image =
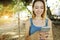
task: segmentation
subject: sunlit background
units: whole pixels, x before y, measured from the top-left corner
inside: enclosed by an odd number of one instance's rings
[[[4,40],[4,39],[2,39],[3,38],[3,36],[6,36],[5,38],[5,40],[9,40],[10,39],[10,40],[13,40],[14,39],[14,40],[17,40],[19,36],[21,36],[21,40],[23,40],[24,34],[25,33],[25,26],[24,25],[26,25],[24,24],[25,21],[30,18],[32,17],[32,3],[34,0],[29,0],[29,1],[28,0],[20,0],[18,1],[18,0],[5,0],[5,1],[4,0],[0,0],[0,35],[2,35],[1,37],[2,37],[2,38],[0,38],[1,40]],[[58,17],[60,19],[60,0],[48,0],[46,1],[46,6],[48,6],[50,9],[52,15],[58,15],[59,17]],[[57,19],[57,17],[56,16],[54,16],[55,19]],[[20,25],[19,27],[18,25]],[[7,36],[9,36],[8,38]],[[19,31],[19,30],[21,30]],[[50,15],[51,16],[51,15]],[[20,33],[20,34],[19,34]],[[11,39],[10,38],[11,38]]]
[[[47,4],[49,8],[50,7],[51,12],[52,10],[52,15],[60,15],[60,0],[47,0]]]

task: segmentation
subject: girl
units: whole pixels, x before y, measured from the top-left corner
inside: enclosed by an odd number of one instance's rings
[[[53,27],[51,26],[51,23],[49,19],[46,19],[46,16],[45,16],[46,14],[45,14],[45,2],[43,0],[36,0],[33,2],[32,9],[33,10],[32,18],[31,18],[28,20],[26,21],[25,26],[26,28],[25,40],[48,40],[46,39],[48,36],[50,30],[52,31],[52,28],[51,27]],[[46,28],[44,28],[46,26]],[[48,31],[47,33],[46,31]],[[49,27],[47,28],[47,27]],[[48,29],[48,30],[47,30]],[[52,40],[52,39],[51,40]]]

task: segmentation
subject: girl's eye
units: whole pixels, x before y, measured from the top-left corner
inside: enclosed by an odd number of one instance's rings
[[[41,7],[41,9],[44,9],[44,7]]]
[[[35,7],[35,9],[38,9],[38,7]]]
[[[36,6],[35,5],[35,9],[38,9],[40,7]]]
[[[44,9],[42,6],[41,9]]]

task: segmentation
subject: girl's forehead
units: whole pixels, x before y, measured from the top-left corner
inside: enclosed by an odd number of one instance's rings
[[[34,6],[44,6],[43,2],[39,1],[35,2]]]

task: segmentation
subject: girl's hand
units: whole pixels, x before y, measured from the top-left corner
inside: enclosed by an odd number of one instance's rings
[[[27,40],[31,40],[31,38],[32,37],[28,36],[24,39]]]

